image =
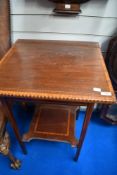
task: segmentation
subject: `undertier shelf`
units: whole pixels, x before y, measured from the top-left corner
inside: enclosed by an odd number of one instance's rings
[[[78,140],[75,137],[75,131],[76,115],[76,111],[74,107],[67,106],[53,105],[41,105],[37,107],[37,111],[34,116],[31,123],[29,131],[23,136],[23,141],[29,141],[33,139],[41,139],[45,140],[58,141],[67,142],[71,144],[72,146],[76,146],[78,144]]]

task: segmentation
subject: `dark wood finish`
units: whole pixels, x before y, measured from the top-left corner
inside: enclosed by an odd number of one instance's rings
[[[33,139],[41,139],[52,140],[68,142],[72,144],[72,146],[76,146],[78,143],[78,142],[75,137],[75,130],[76,112],[76,108],[74,107],[57,105],[53,105],[49,104],[51,105],[41,105],[37,106],[37,110],[36,114],[33,119],[28,133],[27,133],[23,136],[23,140],[25,141],[29,141]]]
[[[113,86],[115,91],[117,91],[117,37],[115,37],[110,41],[109,46],[107,52],[107,54],[105,60],[106,64],[110,77],[112,81]]]
[[[82,146],[86,133],[88,126],[91,116],[92,112],[93,112],[94,104],[88,104],[87,107],[86,113],[84,121],[82,128],[82,129],[79,141],[77,147],[78,148],[74,159],[76,162],[78,160],[79,156]]]
[[[63,3],[56,3],[56,8],[55,6],[54,12],[58,13],[69,14],[77,14],[81,12],[80,7],[80,5],[78,4],[73,4],[67,5]]]
[[[10,4],[9,0],[0,0],[0,60],[9,49],[11,45],[10,30],[10,6],[9,2]]]
[[[48,0],[50,1],[58,3],[63,3],[70,4],[74,3],[72,4],[77,3],[84,3],[90,0]]]
[[[56,3],[56,9],[55,7],[54,12],[58,13],[67,14],[77,14],[81,12],[80,7],[80,3],[83,3],[88,1],[90,0],[49,0]]]
[[[76,155],[75,160],[78,158],[84,139],[93,108],[94,103],[103,103],[110,104],[115,102],[115,97],[111,83],[103,59],[98,43],[84,42],[53,41],[47,41],[25,40],[18,40],[3,59],[0,65],[0,96],[3,102],[5,109],[9,115],[8,116],[17,137],[21,146],[22,146],[22,142],[20,137],[19,132],[10,109],[8,103],[10,99],[17,100],[30,100],[34,101],[37,105],[41,103],[46,104],[52,103],[56,105],[66,104],[71,109],[74,105],[75,107],[84,104],[88,106],[87,111],[80,138],[77,146],[79,150]],[[100,89],[103,91],[111,92],[112,96],[104,96],[99,92],[92,91],[94,87],[102,88]],[[36,118],[34,124],[40,119]],[[72,121],[69,126],[74,126]],[[74,134],[73,134],[71,139],[74,139]],[[65,114],[63,109],[64,118],[65,120]],[[77,116],[73,117],[74,121]],[[38,126],[37,131],[41,128]],[[7,78],[10,81],[6,81]],[[69,133],[74,133],[73,131]]]
[[[107,54],[105,60],[108,71],[112,82],[113,86],[116,96],[117,96],[117,36],[112,39],[111,40],[108,47]],[[106,121],[112,124],[117,124],[117,118],[115,121],[115,116],[112,117],[112,115],[108,116],[110,115],[108,114],[110,106],[108,105],[103,105],[101,109],[101,118],[102,118]]]

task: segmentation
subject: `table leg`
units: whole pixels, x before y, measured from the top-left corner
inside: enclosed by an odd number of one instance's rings
[[[0,153],[4,155],[5,156],[9,157],[9,158],[11,161],[11,167],[15,169],[19,169],[21,165],[21,164],[20,160],[16,159],[10,151],[10,140],[9,135],[6,131],[6,127],[5,130],[2,134],[0,138]]]
[[[84,121],[82,128],[82,129],[79,141],[77,148],[77,150],[74,160],[77,161],[79,157],[80,153],[83,143],[86,133],[88,126],[91,116],[92,112],[93,112],[94,104],[89,104],[88,103],[87,108]]]
[[[9,150],[8,156],[11,161],[11,168],[15,169],[19,169],[21,166],[21,161],[15,158]]]
[[[27,153],[24,143],[23,144],[22,139],[18,128],[17,125],[16,121],[13,115],[12,110],[9,104],[9,100],[3,99],[1,100],[3,107],[3,109],[4,113],[8,119],[13,129],[17,139],[19,143],[24,154],[28,154]]]

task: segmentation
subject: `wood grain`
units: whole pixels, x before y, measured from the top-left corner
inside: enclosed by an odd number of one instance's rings
[[[75,116],[76,107],[69,106],[55,105],[43,105],[45,104],[37,106],[37,111],[31,123],[29,131],[23,136],[23,141],[29,141],[33,139],[41,139],[48,140],[61,141],[68,142],[72,144],[72,146],[77,146],[78,142],[75,137],[75,128],[76,114]]]
[[[3,59],[0,65],[0,95],[8,97],[9,96],[13,97],[41,99],[46,100],[74,101],[75,102],[85,102],[92,103],[90,102],[109,103],[115,103],[115,97],[111,83],[101,53],[98,43],[85,42],[51,41],[22,40],[16,41],[16,43]],[[111,92],[113,96],[103,96],[99,93],[93,91],[93,87],[97,87],[104,91]],[[5,81],[8,79],[10,81]]]
[[[67,34],[55,33],[49,32],[51,33],[37,32],[12,32],[12,40],[14,44],[19,38],[26,39],[47,40],[58,40],[75,41],[84,41],[95,42],[99,42],[100,47],[102,52],[106,52],[108,46],[109,40],[110,42],[111,37],[104,36],[90,35],[74,34]]]

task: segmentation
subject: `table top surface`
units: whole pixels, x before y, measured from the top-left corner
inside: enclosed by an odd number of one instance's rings
[[[6,97],[29,98],[34,99],[66,101],[81,102],[96,103],[94,102],[105,103],[111,103],[115,102],[115,96],[113,90],[101,52],[98,43],[89,42],[63,41],[55,41],[33,40],[18,40],[4,57],[0,63],[0,96]],[[100,90],[102,92],[96,92]],[[93,89],[98,88],[100,89]]]

